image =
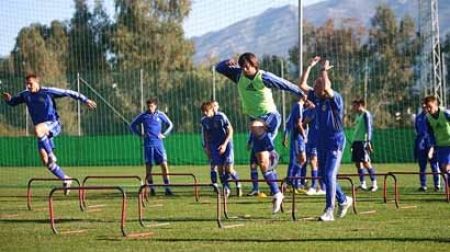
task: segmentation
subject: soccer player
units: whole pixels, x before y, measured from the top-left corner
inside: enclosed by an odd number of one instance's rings
[[[210,177],[211,183],[216,184],[217,182],[217,175],[218,177],[217,170],[217,165],[214,165],[212,161],[210,153],[207,148],[206,144],[204,140],[205,139],[204,134],[204,129],[205,128],[201,127],[201,134],[202,146],[206,155],[207,155],[210,165]],[[219,104],[217,101],[213,100],[210,101],[213,103],[213,109],[215,113],[219,111]],[[202,122],[205,117],[202,117],[201,120]]]
[[[137,135],[144,138],[144,147],[146,171],[146,181],[150,186],[150,193],[153,197],[156,193],[155,188],[151,186],[153,183],[152,169],[154,164],[161,166],[163,177],[163,181],[165,185],[165,196],[172,196],[173,194],[169,187],[170,181],[166,150],[163,143],[163,139],[166,138],[173,128],[173,124],[166,114],[157,109],[158,103],[157,99],[150,99],[146,101],[147,107],[147,111],[144,112],[135,117],[131,123],[130,130]],[[166,127],[164,133],[162,133],[163,127]],[[143,132],[141,129],[142,126]]]
[[[301,98],[300,100],[293,104],[290,114],[286,122],[286,128],[285,133],[283,139],[283,145],[286,146],[287,139],[289,135],[289,162],[287,172],[287,178],[294,177],[305,176],[305,173],[301,172],[304,167],[303,166],[306,161],[305,144],[305,131],[302,124],[303,118],[304,102]],[[300,179],[288,179],[288,184],[294,185],[294,193],[300,193],[300,189],[304,190],[305,186],[305,179],[304,178]]]
[[[431,146],[428,156],[430,160],[433,156],[435,151],[437,158],[441,172],[446,174],[447,184],[448,186],[450,183],[450,112],[443,107],[439,107],[439,103],[438,99],[434,96],[427,96],[424,100],[427,112],[426,118],[427,120],[429,133],[431,137]]]
[[[311,61],[301,76],[299,85],[302,90],[307,93],[308,99],[314,102],[316,109],[316,121],[319,133],[318,143],[317,147],[318,157],[319,172],[324,181],[326,189],[326,204],[324,212],[318,219],[324,221],[334,221],[334,211],[336,200],[339,204],[337,213],[338,217],[344,217],[353,202],[351,197],[347,197],[342,190],[337,182],[337,176],[341,160],[345,145],[345,137],[343,124],[344,104],[341,95],[331,88],[331,82],[328,77],[327,71],[332,68],[327,60],[321,60],[322,65],[319,76],[315,81],[313,89],[306,83],[311,69],[322,59],[316,55]]]
[[[38,149],[41,160],[48,170],[58,178],[62,180],[71,178],[58,166],[56,156],[53,150],[53,138],[61,133],[61,124],[59,121],[59,117],[56,106],[56,98],[67,97],[83,102],[90,109],[96,108],[96,103],[83,95],[74,91],[50,87],[40,87],[40,78],[34,74],[30,74],[25,77],[26,89],[13,97],[7,92],[3,93],[3,98],[8,105],[15,106],[24,103],[26,104],[34,126],[34,133],[38,140]],[[66,196],[69,192],[69,188],[71,184],[71,180],[65,180],[63,184]]]
[[[237,84],[238,93],[241,100],[244,114],[248,115],[250,119],[249,127],[252,135],[252,149],[255,153],[260,169],[269,185],[273,198],[272,202],[273,204],[272,213],[276,213],[280,211],[281,204],[284,197],[276,182],[277,178],[276,170],[270,169],[270,154],[274,149],[273,138],[276,134],[280,125],[281,117],[276,107],[273,97],[271,89],[279,89],[288,91],[302,97],[303,93],[298,87],[288,81],[278,77],[271,73],[259,69],[259,63],[255,54],[248,52],[239,56],[238,63],[233,59],[228,59],[223,61],[216,65],[216,71],[222,74]]]
[[[426,192],[427,188],[427,184],[426,167],[428,162],[430,163],[430,167],[433,173],[434,188],[435,192],[440,190],[440,179],[438,174],[439,170],[439,167],[436,155],[436,152],[429,160],[428,155],[431,146],[431,142],[428,127],[426,116],[427,114],[425,104],[422,104],[422,110],[420,114],[416,116],[414,125],[416,134],[415,142],[414,155],[415,159],[418,161],[420,174],[419,176],[420,182],[419,192],[420,191]]]
[[[317,144],[319,136],[315,118],[316,112],[314,105],[310,106],[304,111],[303,120],[304,128],[308,129],[307,130],[306,149],[306,161],[303,168],[306,172],[306,167],[309,163],[311,167],[311,185],[305,195],[325,195],[325,186],[322,178],[318,179],[316,178],[319,176],[317,154]],[[307,102],[311,102],[308,99]]]
[[[227,117],[224,113],[214,111],[214,101],[202,103],[201,110],[204,116],[201,121],[204,141],[206,147],[205,150],[211,158],[212,165],[217,166],[219,174],[221,174],[221,181],[225,189],[225,195],[228,197],[231,191],[228,182],[231,177],[234,181],[239,180],[239,176],[233,167],[234,159],[234,153],[232,139],[233,133],[233,129]],[[238,196],[242,196],[241,184],[237,183],[238,192]]]
[[[371,143],[372,135],[372,116],[370,112],[365,108],[365,101],[362,99],[357,99],[352,102],[352,109],[356,114],[355,127],[352,140],[352,144],[351,148],[352,154],[352,161],[354,162],[358,172],[360,181],[360,185],[359,188],[363,190],[368,190],[365,180],[365,168],[368,171],[372,184],[370,191],[375,192],[378,188],[376,179],[375,170],[371,163],[370,155],[373,151]]]

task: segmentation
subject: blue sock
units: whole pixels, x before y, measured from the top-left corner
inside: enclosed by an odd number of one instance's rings
[[[271,180],[277,180],[277,175],[275,171],[268,171],[263,174],[263,175],[266,180],[266,181],[270,188],[272,195],[274,195],[280,192],[278,185],[278,183],[274,181],[272,182],[268,182]]]
[[[369,169],[368,167],[368,171],[371,181],[372,181],[376,180],[376,176],[375,174],[376,172],[374,167],[370,167]]]
[[[216,182],[217,184],[217,171],[215,169],[211,169],[210,173],[211,183],[215,184]]]
[[[311,187],[315,189],[317,189],[318,184],[317,182],[317,178],[314,178],[318,176],[318,170],[314,170],[312,169],[311,171],[312,181]]]
[[[53,153],[53,150],[52,145],[50,141],[47,136],[42,136],[44,137],[38,138],[38,147],[39,149],[43,149],[45,150],[47,154]]]
[[[304,178],[301,179],[301,184],[304,185],[306,184],[306,179],[303,177],[306,177],[307,171],[307,164],[305,161],[305,164],[301,167],[300,176]]]
[[[64,172],[56,163],[52,163],[50,164],[49,164],[48,168],[50,172],[54,174],[56,177],[60,179],[64,179],[66,177]]]
[[[293,171],[292,173],[293,177],[299,177],[301,176],[301,172],[302,168],[299,164],[295,163],[293,165]],[[300,179],[294,179],[293,178],[292,183],[295,189],[298,189],[299,187],[299,185]]]
[[[168,177],[163,177],[163,182],[165,186],[166,191],[169,190],[168,184],[169,186],[170,182],[170,181]]]
[[[363,183],[365,180],[365,169],[361,168],[359,168],[358,171],[360,183]]]
[[[250,172],[250,176],[252,181],[253,191],[259,191],[258,173],[258,170],[256,169],[251,169]]]

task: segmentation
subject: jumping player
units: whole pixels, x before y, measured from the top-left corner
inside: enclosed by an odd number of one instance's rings
[[[274,149],[273,138],[276,134],[280,125],[281,117],[277,110],[272,93],[271,88],[285,90],[295,94],[301,97],[303,93],[298,87],[288,81],[278,77],[271,73],[259,69],[259,63],[255,54],[247,52],[239,56],[238,62],[232,59],[225,60],[216,65],[216,71],[222,74],[237,84],[238,93],[241,100],[244,114],[248,115],[250,119],[249,127],[253,138],[252,150],[254,151],[261,171],[270,187],[273,198],[273,204],[272,213],[277,213],[280,209],[281,204],[284,197],[275,181],[277,180],[277,175],[275,170],[270,169],[270,154]]]
[[[53,149],[53,138],[61,133],[61,125],[57,111],[55,98],[68,97],[83,102],[90,109],[96,108],[96,103],[83,95],[74,91],[50,87],[41,87],[39,77],[34,74],[30,74],[25,77],[26,89],[13,97],[8,93],[3,93],[3,98],[8,105],[15,106],[24,103],[26,104],[34,126],[34,133],[38,140],[38,148],[41,160],[48,170],[58,178],[62,180],[70,178],[64,172],[57,164],[57,159]],[[69,194],[69,188],[72,181],[66,180],[62,183],[65,188],[65,194]]]

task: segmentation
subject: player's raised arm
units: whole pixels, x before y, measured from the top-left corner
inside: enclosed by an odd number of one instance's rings
[[[80,93],[73,91],[74,90],[63,89],[51,87],[52,88],[45,88],[54,98],[69,97],[73,99],[78,100],[84,103],[90,109],[94,109],[98,106],[97,105],[94,101],[89,99],[84,95]]]
[[[215,68],[217,72],[225,76],[232,81],[236,83],[237,83],[242,72],[242,70],[239,66],[234,59],[227,59],[218,63]]]
[[[12,97],[10,93],[4,92],[3,94],[2,92],[2,97],[5,102],[9,105],[11,106],[15,106],[19,104],[26,102],[20,94],[16,96]]]
[[[333,68],[332,64],[331,66],[328,60],[325,59],[320,61],[322,68],[320,72],[320,77],[324,82],[325,87],[324,90],[325,92],[330,98],[334,96],[334,92],[332,88],[331,87],[331,82],[328,76],[328,72],[327,71],[332,68]]]
[[[287,91],[291,93],[295,94],[300,97],[303,97],[304,95],[303,91],[296,85],[269,72],[262,72],[262,78],[263,82],[266,87],[271,88]]]
[[[321,58],[318,56],[316,56],[310,60],[308,65],[301,75],[299,82],[299,88],[305,93],[306,93],[313,88],[307,84],[307,81],[309,77],[311,69],[319,62]]]

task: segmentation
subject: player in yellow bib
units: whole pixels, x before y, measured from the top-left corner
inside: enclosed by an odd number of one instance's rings
[[[233,59],[228,59],[220,62],[216,67],[216,71],[222,74],[237,84],[238,92],[244,113],[249,117],[250,121],[249,126],[252,137],[252,149],[256,156],[257,162],[264,177],[270,187],[271,192],[273,196],[273,207],[272,212],[277,213],[280,209],[281,204],[284,197],[275,181],[277,177],[276,171],[270,168],[270,157],[274,150],[274,140],[281,122],[281,117],[276,107],[271,89],[286,90],[302,98],[303,92],[296,85],[269,72],[259,69],[259,63],[257,57],[252,53],[248,52],[241,55],[237,62]]]

